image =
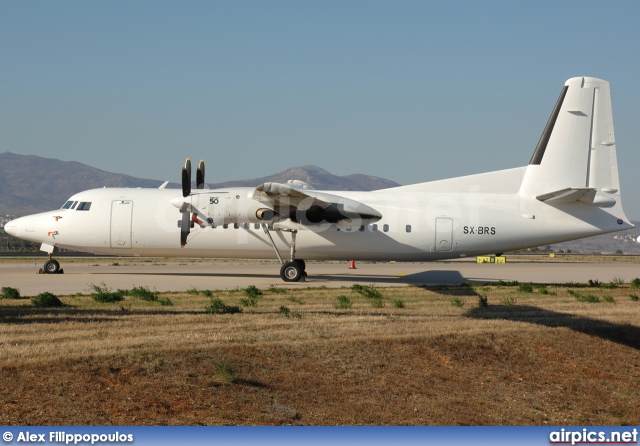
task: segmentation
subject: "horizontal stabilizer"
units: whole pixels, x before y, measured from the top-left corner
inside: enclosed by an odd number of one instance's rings
[[[591,188],[567,188],[536,196],[537,199],[548,204],[570,203],[579,201],[586,197],[589,201],[589,195],[595,196],[596,189]]]
[[[601,196],[596,196],[596,188],[566,188],[537,196],[536,199],[551,205],[570,203],[579,203],[597,206],[600,207],[611,207],[617,202],[612,198]]]

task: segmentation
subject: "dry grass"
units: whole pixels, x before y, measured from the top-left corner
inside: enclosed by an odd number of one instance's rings
[[[545,295],[535,286],[532,293],[518,291],[518,286],[490,286],[482,287],[380,288],[385,306],[375,309],[370,299],[346,289],[299,289],[276,293],[264,289],[255,307],[244,307],[241,314],[212,315],[204,312],[211,298],[200,294],[162,294],[158,297],[172,299],[173,307],[129,297],[120,303],[100,305],[88,296],[60,297],[66,308],[35,309],[28,300],[0,300],[0,424],[9,425],[284,424],[340,425],[511,424],[603,424],[640,424],[640,304],[628,298],[635,291],[625,284],[611,289],[547,286]],[[577,301],[568,290],[613,297],[614,302],[589,303]],[[239,305],[246,293],[238,290],[212,292],[229,305]],[[351,309],[336,309],[336,296],[345,294],[353,301]],[[284,306],[301,317],[284,317],[279,310]],[[487,296],[488,306],[479,307],[478,296]],[[465,303],[461,308],[451,304],[454,297]],[[402,300],[405,308],[394,308],[393,300]]]

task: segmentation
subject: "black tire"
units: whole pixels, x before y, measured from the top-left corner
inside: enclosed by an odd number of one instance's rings
[[[300,259],[295,259],[294,262],[296,262],[300,264],[303,271],[307,270],[306,269],[306,264],[304,260]]]
[[[45,261],[43,268],[46,274],[56,274],[60,272],[60,266],[59,262],[53,259],[52,259]]]
[[[280,275],[283,281],[288,282],[298,282],[302,278],[304,271],[300,263],[295,261],[291,262],[288,262],[282,265],[280,272]]]

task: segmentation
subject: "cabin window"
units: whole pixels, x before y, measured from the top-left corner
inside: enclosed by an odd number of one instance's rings
[[[371,226],[371,230],[372,232],[376,232],[378,229],[378,225],[376,224],[372,224]]]
[[[228,224],[223,224],[223,229],[228,229]]]
[[[411,232],[411,225],[406,225],[406,232],[409,233]]]
[[[243,228],[247,230],[251,229],[250,228],[250,224],[248,223],[243,223]]]
[[[389,226],[388,224],[384,224],[383,227],[383,232],[389,232]]]
[[[365,230],[365,226],[363,225],[361,225],[359,229],[360,232],[364,232]]]
[[[260,225],[259,223],[255,223],[254,225],[254,229],[258,230],[259,228],[260,230]]]
[[[61,209],[69,209],[73,203],[73,201],[69,200],[71,201],[68,201],[63,205]]]
[[[234,229],[239,229],[239,224],[238,223],[234,223]]]
[[[89,211],[92,203],[90,202],[79,202],[81,203],[77,206],[76,210],[81,211]]]

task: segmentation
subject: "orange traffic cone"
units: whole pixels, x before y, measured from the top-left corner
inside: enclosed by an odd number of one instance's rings
[[[353,260],[351,260],[350,263],[350,265],[349,269],[357,269],[355,265],[355,261]]]

